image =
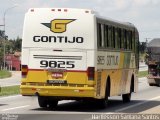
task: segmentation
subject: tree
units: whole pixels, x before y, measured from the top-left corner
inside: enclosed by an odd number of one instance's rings
[[[139,49],[140,53],[145,53],[146,51],[147,43],[145,42],[140,42],[139,45]]]
[[[3,64],[4,52],[4,41],[5,43],[5,53],[8,54],[15,54],[13,53],[17,51],[20,52],[21,52],[21,47],[22,39],[20,37],[16,37],[18,38],[12,40],[12,39],[8,40],[6,39],[5,41],[3,35],[2,37],[3,34],[2,33],[4,32],[0,31],[0,66],[4,65]]]

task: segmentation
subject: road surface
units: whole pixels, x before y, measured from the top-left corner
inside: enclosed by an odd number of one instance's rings
[[[0,113],[4,114],[5,113],[16,115],[18,114],[19,118],[23,119],[24,120],[41,120],[43,119],[48,120],[52,119],[53,120],[75,120],[73,119],[80,120],[92,120],[95,116],[93,115],[100,114],[116,114],[121,113],[119,114],[125,113],[130,114],[134,113],[141,114],[145,113],[154,114],[160,114],[160,87],[150,87],[147,82],[147,78],[140,78],[139,81],[139,90],[137,93],[133,93],[132,96],[132,102],[123,104],[121,96],[118,96],[109,98],[109,104],[107,108],[105,109],[100,109],[94,106],[96,105],[82,102],[72,101],[61,101],[56,109],[52,110],[48,109],[40,108],[38,104],[37,99],[36,97],[26,97],[19,95],[7,97],[1,97],[0,100]]]
[[[0,79],[0,86],[2,87],[7,86],[20,85],[21,76],[21,72],[19,71],[12,71],[12,77],[3,79]]]

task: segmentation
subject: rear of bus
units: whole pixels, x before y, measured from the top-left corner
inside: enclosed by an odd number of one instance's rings
[[[54,98],[58,100],[68,99],[89,98],[95,98],[95,92],[94,88],[95,82],[95,68],[94,66],[96,62],[95,59],[95,50],[96,44],[95,35],[95,17],[90,10],[78,9],[64,9],[54,8],[56,9],[48,8],[37,8],[35,9],[31,9],[26,13],[25,18],[23,31],[22,52],[22,73],[21,90],[21,94],[27,96],[31,96],[36,95],[44,97],[50,97]]]

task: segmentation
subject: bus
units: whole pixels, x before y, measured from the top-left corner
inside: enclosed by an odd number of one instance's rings
[[[93,11],[88,9],[60,8],[31,8],[25,15],[22,42],[22,77],[20,89],[22,96],[38,96],[38,102],[40,107],[46,107],[53,108],[57,107],[59,101],[64,100],[73,100],[94,101],[100,107],[106,108],[108,101],[108,97],[122,95],[123,102],[129,102],[131,99],[131,93],[137,91],[138,82],[139,54],[138,50],[139,38],[138,31],[133,24],[126,22],[121,22],[114,20],[105,18],[98,15]]]

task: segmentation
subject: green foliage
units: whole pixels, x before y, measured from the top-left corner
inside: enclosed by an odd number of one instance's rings
[[[12,76],[11,72],[10,72],[6,70],[0,70],[0,79],[10,77]]]
[[[0,96],[5,96],[19,94],[20,92],[20,86],[18,84],[17,86],[13,86],[3,87],[0,88]]]
[[[146,53],[140,53],[139,56],[140,63],[141,62],[143,61],[144,62],[146,58]]]
[[[144,77],[146,77],[148,75],[148,71],[139,71],[138,76],[139,78]]]
[[[0,38],[0,66],[2,66],[3,62],[4,54],[3,56],[4,51],[3,53],[4,49],[4,43],[5,45],[5,53],[8,54],[14,54],[14,52],[19,51],[20,52],[21,51],[21,47],[22,39],[18,37],[16,39],[4,40],[4,38]]]
[[[139,52],[141,53],[145,53],[146,52],[147,44],[146,42],[139,42]]]
[[[22,39],[18,37],[16,38],[18,39],[8,40],[6,42],[6,53],[13,53],[17,51],[21,51],[21,47]]]

